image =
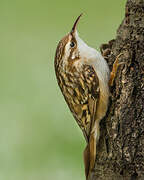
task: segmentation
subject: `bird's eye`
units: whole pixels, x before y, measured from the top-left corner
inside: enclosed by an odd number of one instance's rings
[[[70,44],[70,46],[72,49],[75,45],[76,44],[72,41]]]

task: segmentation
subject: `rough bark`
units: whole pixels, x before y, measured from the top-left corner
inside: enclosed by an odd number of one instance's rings
[[[117,35],[116,39],[111,41],[107,44],[101,46],[101,51],[107,57],[110,68],[118,54],[123,53],[120,59],[120,62],[125,62],[125,64],[120,67],[113,87],[111,90],[111,94],[109,109],[106,118],[102,120],[101,125],[101,135],[99,143],[97,147],[97,156],[96,161],[95,168],[92,174],[93,180],[144,180],[144,0],[128,0],[126,4],[125,17],[117,31]]]

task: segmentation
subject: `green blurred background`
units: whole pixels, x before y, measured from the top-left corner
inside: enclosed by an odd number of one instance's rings
[[[76,1],[60,0],[22,0],[0,0],[0,180],[56,180],[77,180],[84,179],[84,172],[82,152],[85,146],[84,139],[66,104],[57,85],[54,70],[54,60],[55,50],[58,42],[65,34],[69,32],[77,16],[82,12],[84,13],[78,26],[78,30],[80,35],[89,45],[98,49],[101,43],[105,43],[115,37],[116,30],[123,18],[125,5],[126,0],[94,0],[89,1],[83,0]]]

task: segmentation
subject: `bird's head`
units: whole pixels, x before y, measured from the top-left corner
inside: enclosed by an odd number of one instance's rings
[[[86,50],[88,46],[82,40],[78,35],[77,30],[77,25],[82,15],[82,13],[76,20],[71,30],[66,36],[61,39],[57,47],[55,59],[55,66],[57,66],[62,65],[63,69],[67,68],[68,67],[72,67],[75,62],[80,60],[84,55]]]

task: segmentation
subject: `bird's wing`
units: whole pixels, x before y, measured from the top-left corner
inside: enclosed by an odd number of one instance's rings
[[[73,115],[75,118],[78,124],[82,130],[85,138],[88,143],[89,141],[90,133],[92,128],[95,121],[97,105],[99,97],[99,91],[100,93],[99,86],[99,82],[95,71],[93,67],[88,65],[85,65],[83,71],[81,72],[83,72],[78,80],[78,84],[76,88],[74,89],[74,93],[73,100],[69,103],[68,103]]]
[[[90,134],[93,126],[96,119],[96,114],[98,102],[99,97],[100,93],[99,82],[97,75],[93,67],[91,66],[86,66],[84,71],[85,75],[86,84],[88,87],[88,110],[87,110],[90,116],[90,126],[86,127],[87,129],[88,139],[90,136]]]
[[[90,133],[93,125],[95,121],[97,105],[99,97],[99,83],[97,75],[93,67],[89,65],[83,65],[83,69],[76,79],[72,76],[63,77],[59,75],[59,77],[58,82],[63,94],[66,101],[69,107],[79,126],[81,128],[85,138],[88,143],[89,141]],[[68,79],[67,83],[65,80],[63,80],[67,78]]]
[[[88,126],[86,126],[86,131],[88,138],[88,144],[84,152],[84,156],[85,170],[86,177],[88,177],[91,171],[94,167],[96,156],[96,142],[98,133],[98,129],[94,129],[96,119],[97,109],[99,101],[100,92],[99,81],[96,73],[93,67],[91,66],[86,66],[84,73],[85,75],[85,82],[88,87],[88,99],[87,106],[88,106],[87,110],[90,116],[90,122]]]

